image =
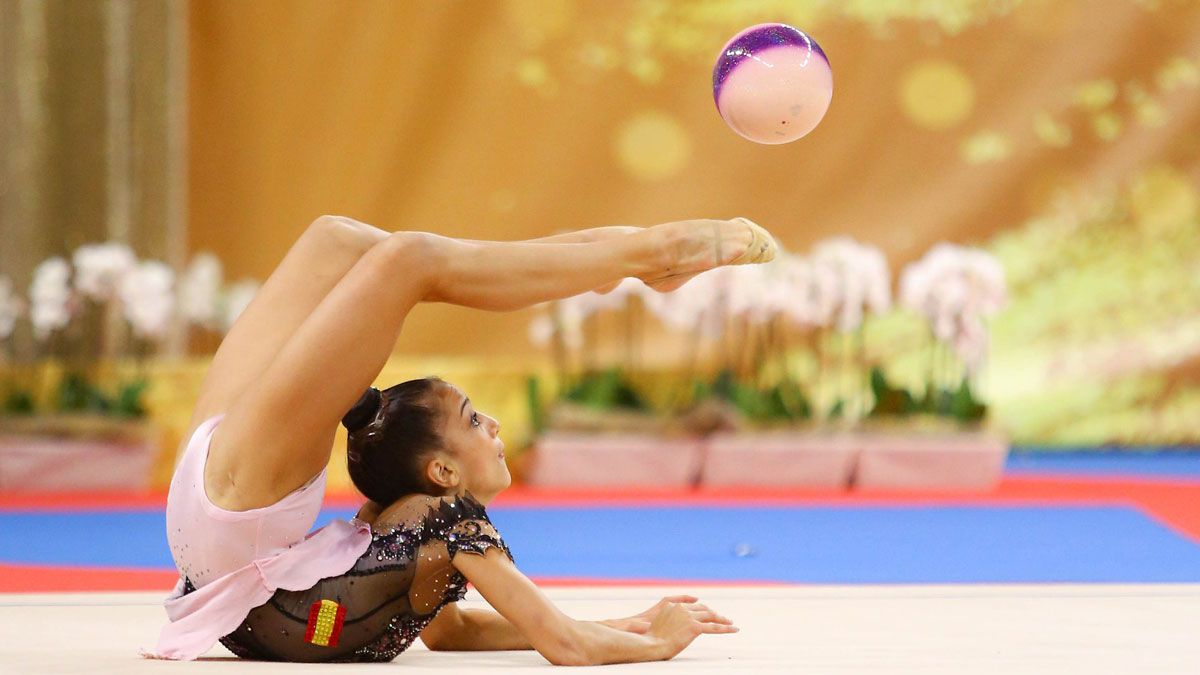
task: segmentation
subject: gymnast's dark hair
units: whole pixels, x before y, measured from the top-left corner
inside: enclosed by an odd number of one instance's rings
[[[369,388],[343,418],[341,423],[348,429],[347,456],[348,473],[357,489],[370,500],[385,507],[405,495],[419,493],[436,495],[440,492],[424,477],[425,462],[432,453],[445,447],[440,432],[441,414],[435,397],[436,387],[446,384],[435,376],[404,382],[384,390]]]

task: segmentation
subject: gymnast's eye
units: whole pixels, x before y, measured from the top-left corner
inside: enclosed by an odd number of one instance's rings
[[[473,412],[470,419],[472,426],[479,426],[478,412]]]

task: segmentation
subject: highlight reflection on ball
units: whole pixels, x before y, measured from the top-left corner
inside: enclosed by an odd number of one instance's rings
[[[723,120],[738,134],[752,141],[765,144],[781,144],[799,139],[816,127],[828,109],[832,96],[832,73],[827,57],[815,40],[795,27],[780,23],[766,23],[747,28],[733,37],[719,54],[713,73],[714,100]]]

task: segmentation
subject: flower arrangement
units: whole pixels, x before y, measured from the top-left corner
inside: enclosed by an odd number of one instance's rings
[[[145,416],[144,396],[148,383],[145,366],[147,359],[161,351],[175,324],[185,331],[220,333],[226,332],[257,290],[257,282],[245,281],[223,288],[221,263],[211,253],[198,253],[181,276],[161,260],[138,260],[132,249],[119,241],[80,246],[69,259],[53,256],[34,268],[26,301],[20,297],[11,278],[0,277],[0,362],[4,376],[0,411],[7,415],[28,415],[41,412],[90,413],[131,418]],[[98,372],[101,361],[134,360],[134,374],[108,389],[100,385]],[[56,385],[46,382],[47,362],[61,365],[62,374]]]
[[[848,420],[923,412],[970,422],[979,420],[986,410],[971,390],[970,379],[982,369],[987,348],[986,320],[1004,306],[1004,271],[987,252],[945,244],[936,245],[922,260],[906,268],[901,278],[899,310],[920,312],[927,320],[934,354],[925,392],[919,397],[888,382],[881,365],[869,363],[864,338],[871,318],[894,312],[890,268],[881,250],[844,236],[818,243],[808,257],[784,253],[766,265],[725,267],[700,275],[669,294],[656,293],[636,279],[627,279],[607,294],[591,292],[553,303],[531,323],[529,337],[534,344],[551,348],[562,386],[557,399],[599,410],[650,411],[650,406],[633,383],[640,362],[637,346],[643,342],[644,314],[653,315],[668,332],[685,335],[682,382],[666,407],[682,414],[716,405],[732,411],[706,430],[733,426],[789,424],[805,420]],[[607,313],[624,315],[625,353],[604,366],[597,357],[596,316]],[[535,422],[541,419],[535,382],[531,391]]]
[[[551,348],[558,376],[559,389],[555,397],[563,403],[556,411],[559,425],[564,415],[572,415],[576,418],[570,426],[595,426],[594,411],[607,411],[625,414],[623,426],[638,425],[633,420],[643,419],[651,408],[630,381],[630,372],[638,361],[638,339],[640,332],[637,298],[644,298],[648,288],[638,279],[628,278],[605,293],[589,292],[548,304],[548,311],[536,317],[529,326],[529,339],[534,345]],[[596,356],[596,321],[604,313],[619,313],[623,315],[624,365],[602,368]],[[529,394],[533,426],[539,432],[546,424],[540,400],[538,379],[530,377]]]
[[[977,399],[971,384],[983,369],[989,344],[986,320],[995,315],[1008,302],[1004,269],[995,257],[983,250],[942,243],[932,248],[924,257],[908,266],[901,275],[900,304],[925,318],[932,338],[926,388],[922,399],[917,399],[908,392],[894,388],[878,368],[872,374],[872,387],[876,401],[873,414],[904,414],[923,412],[952,417],[961,422],[978,421],[984,417],[987,407]]]

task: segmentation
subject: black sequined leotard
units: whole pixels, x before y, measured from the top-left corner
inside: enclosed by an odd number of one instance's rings
[[[310,589],[299,591],[278,590],[268,602],[252,610],[240,626],[220,641],[237,656],[251,659],[306,662],[328,661],[371,662],[391,660],[405,650],[445,605],[463,598],[467,583],[450,562],[460,553],[483,554],[495,546],[511,558],[511,553],[490,521],[483,506],[468,494],[454,498],[408,497],[375,533],[371,545],[350,570],[340,576],[323,579]]]

